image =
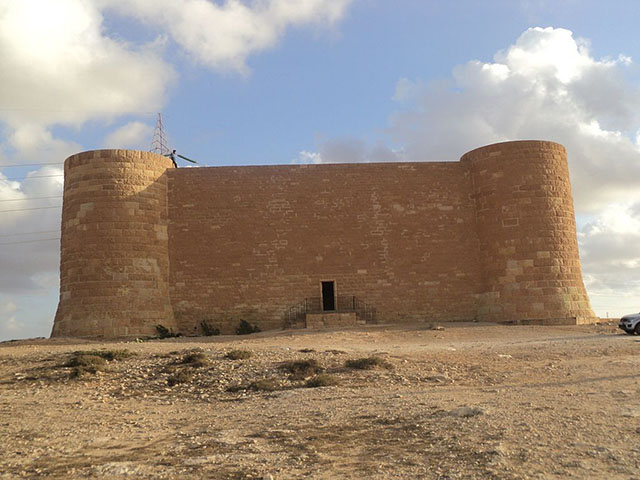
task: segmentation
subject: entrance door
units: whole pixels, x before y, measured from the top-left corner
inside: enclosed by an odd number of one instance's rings
[[[335,281],[321,281],[322,297],[322,307],[323,311],[336,311],[335,286]]]

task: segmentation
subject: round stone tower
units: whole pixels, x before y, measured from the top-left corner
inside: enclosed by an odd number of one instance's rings
[[[517,141],[489,145],[466,153],[460,160],[468,163],[473,183],[479,243],[480,263],[484,273],[482,292],[480,296],[477,319],[483,321],[556,324],[593,322],[594,317],[583,282],[577,243],[574,210],[565,148],[557,143],[544,141]]]
[[[146,152],[125,150],[101,150],[80,153],[67,158],[64,167],[65,175],[62,219],[60,300],[51,336],[101,337],[106,338],[127,337],[154,334],[156,325],[160,324],[168,328],[176,327],[168,293],[167,175],[166,170],[173,167],[171,160],[160,155]]]

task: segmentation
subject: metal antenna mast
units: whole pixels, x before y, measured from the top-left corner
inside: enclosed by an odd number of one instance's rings
[[[172,152],[169,148],[166,132],[165,132],[162,121],[161,113],[158,113],[158,117],[156,125],[154,131],[150,149],[150,152],[157,153],[161,155],[168,155]]]

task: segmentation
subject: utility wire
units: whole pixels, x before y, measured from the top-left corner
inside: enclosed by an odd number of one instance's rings
[[[9,180],[9,181],[14,180],[29,180],[35,178],[57,177],[62,177],[65,175],[63,174],[51,174],[47,175],[38,175],[30,176],[5,178],[4,180]],[[3,180],[1,177],[0,180]]]
[[[59,230],[49,230],[51,231],[46,231],[28,232],[9,234],[0,234],[0,237],[4,237],[19,236],[24,235],[43,234],[54,233],[58,233],[61,231]]]
[[[61,208],[62,206],[63,205],[58,205],[56,206],[39,207],[31,208],[18,209],[6,210],[0,210],[0,213],[11,212],[24,211],[33,210],[50,209],[57,208]]]
[[[46,165],[62,165],[65,163],[63,162],[51,162],[49,163],[42,163],[22,164],[0,164],[0,168],[19,167],[37,166]]]
[[[57,196],[52,196],[34,197],[30,197],[19,199],[0,199],[0,202],[22,201],[35,200],[49,199],[58,198],[62,198],[62,195],[55,195]]]
[[[45,112],[68,113],[83,113],[86,111],[79,109],[56,109],[48,108],[50,109],[42,108],[20,108],[2,107],[0,111],[24,111]],[[155,112],[149,111],[129,111],[124,114],[126,115],[157,115],[157,109]]]
[[[13,245],[31,243],[47,241],[60,240],[59,236],[58,238],[51,238],[35,240],[31,240],[16,242],[8,242],[0,243],[0,245]]]

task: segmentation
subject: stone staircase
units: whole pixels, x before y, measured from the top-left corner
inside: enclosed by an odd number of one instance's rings
[[[314,328],[331,327],[352,326],[364,324],[372,324],[376,323],[376,309],[354,295],[340,295],[336,297],[336,309],[328,311],[322,309],[322,297],[309,297],[297,304],[291,306],[286,310],[284,320],[285,328]]]

